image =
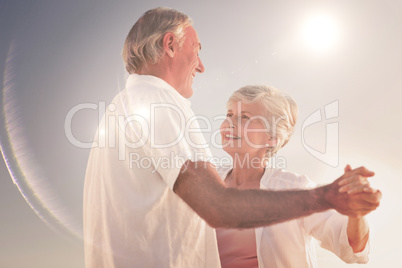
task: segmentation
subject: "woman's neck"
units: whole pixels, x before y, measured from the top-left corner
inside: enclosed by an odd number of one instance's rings
[[[237,155],[233,159],[233,168],[231,172],[227,176],[225,182],[227,186],[239,188],[259,188],[260,182],[265,170],[265,166],[262,158],[256,157],[242,157]]]

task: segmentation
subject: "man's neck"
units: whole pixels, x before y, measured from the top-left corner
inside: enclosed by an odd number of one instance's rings
[[[161,59],[158,63],[154,64],[148,64],[136,72],[137,74],[142,75],[149,75],[157,77],[163,80],[171,86],[176,90],[177,90],[176,86],[174,83],[174,81],[172,73],[170,66],[169,61],[165,60],[166,59]]]

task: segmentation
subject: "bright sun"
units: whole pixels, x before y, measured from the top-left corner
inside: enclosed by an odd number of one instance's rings
[[[307,46],[316,51],[326,51],[333,47],[338,40],[338,28],[336,22],[331,18],[327,16],[323,15],[318,15],[308,18],[302,26],[302,37]]]

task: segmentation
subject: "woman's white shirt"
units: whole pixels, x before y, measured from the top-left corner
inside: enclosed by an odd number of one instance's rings
[[[313,214],[309,216],[265,227],[255,229],[257,249],[257,255],[260,268],[271,267],[284,267],[289,268],[318,267],[315,246],[318,243],[322,247],[334,253],[341,259],[347,263],[366,263],[368,260],[369,247],[368,243],[363,251],[355,254],[348,241],[347,230],[348,217],[340,214],[334,210],[327,211]],[[266,168],[260,183],[260,189],[278,190],[301,189],[315,188],[315,184],[305,176],[280,169]],[[219,167],[218,172],[224,180],[232,167]]]

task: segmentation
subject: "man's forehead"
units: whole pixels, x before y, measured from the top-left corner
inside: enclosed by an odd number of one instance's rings
[[[201,43],[198,36],[197,32],[194,28],[194,27],[190,25],[185,30],[186,34],[190,36],[192,40],[194,46],[199,48],[200,51],[201,49]]]

